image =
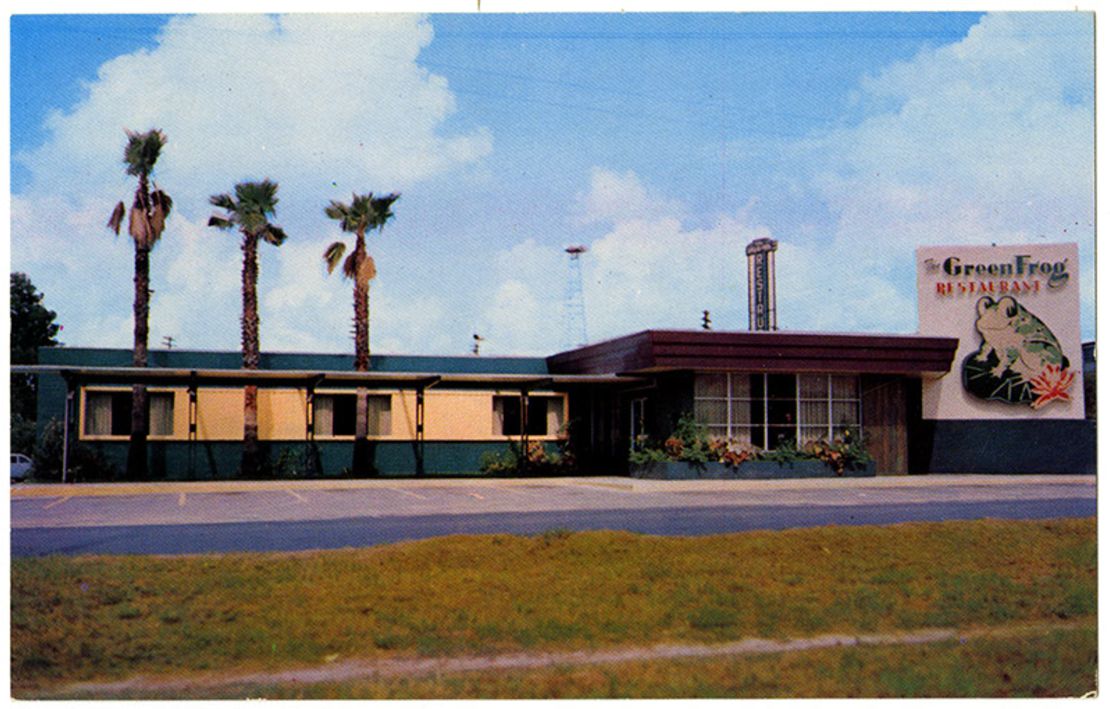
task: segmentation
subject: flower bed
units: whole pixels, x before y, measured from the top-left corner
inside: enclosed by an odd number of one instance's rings
[[[633,478],[674,480],[713,479],[744,479],[748,480],[835,477],[875,477],[876,469],[873,461],[862,465],[846,469],[839,474],[821,460],[803,460],[785,463],[763,460],[751,460],[735,466],[714,462],[699,464],[677,461],[656,461],[630,466],[630,474]]]
[[[875,463],[860,440],[848,430],[830,442],[822,440],[811,442],[799,448],[791,441],[783,443],[773,450],[762,450],[751,445],[733,440],[709,437],[703,427],[696,423],[690,414],[680,417],[673,433],[659,445],[646,440],[637,441],[637,449],[629,453],[630,473],[633,477],[661,479],[770,479],[820,477],[870,477],[875,475]]]

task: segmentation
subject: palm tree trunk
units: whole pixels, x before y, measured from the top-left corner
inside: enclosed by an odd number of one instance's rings
[[[371,448],[368,438],[368,409],[367,390],[361,387],[356,390],[356,406],[355,439],[352,454],[352,475],[356,477],[366,477],[372,475]],[[356,353],[355,364],[356,371],[365,372],[369,370],[368,296],[368,284],[362,281],[359,274],[355,277],[354,296],[355,344]],[[362,233],[357,233],[355,246],[356,260],[360,266],[365,256],[365,247]]]
[[[258,370],[260,359],[259,322],[257,292],[258,265],[257,260],[258,237],[245,233],[242,246],[243,256],[242,279],[243,314],[241,319],[243,368],[247,370]],[[260,471],[260,460],[258,438],[258,410],[257,387],[253,385],[246,385],[244,392],[244,425],[243,446],[240,472],[243,477],[257,477]]]
[[[133,367],[147,367],[149,300],[149,248],[144,245],[136,244],[135,254],[134,283],[135,290],[133,310],[134,318],[134,334]],[[135,385],[132,390],[131,426],[126,475],[128,479],[135,480],[145,479],[148,475],[147,446],[147,395],[145,386]],[[144,186],[141,179],[140,190]]]

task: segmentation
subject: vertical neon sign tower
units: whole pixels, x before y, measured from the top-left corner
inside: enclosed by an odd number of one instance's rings
[[[775,252],[777,248],[777,241],[765,238],[753,240],[746,248],[748,263],[748,284],[749,330],[762,331],[777,331],[777,322],[775,302]]]

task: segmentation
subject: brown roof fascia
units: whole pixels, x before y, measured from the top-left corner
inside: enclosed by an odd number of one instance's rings
[[[549,371],[590,373],[611,372],[629,373],[686,369],[766,371],[825,371],[920,374],[948,372],[959,340],[952,338],[893,335],[758,332],[727,332],[658,330],[647,331],[548,357]]]

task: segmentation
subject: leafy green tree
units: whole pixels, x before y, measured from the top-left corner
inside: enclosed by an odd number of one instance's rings
[[[325,250],[324,257],[330,275],[342,262],[342,276],[354,282],[355,371],[366,372],[369,368],[369,333],[368,310],[369,284],[376,275],[375,261],[366,251],[365,235],[367,231],[376,229],[380,232],[394,215],[391,208],[400,195],[395,192],[379,198],[368,192],[364,195],[353,194],[350,204],[332,201],[324,211],[328,217],[339,221],[342,231],[355,234],[355,246],[345,260],[343,256],[348,248],[344,242],[336,241]],[[368,428],[368,401],[366,388],[358,388],[357,392],[355,440],[351,473],[356,476],[370,475]]]
[[[128,232],[135,245],[134,270],[134,332],[133,363],[134,367],[147,367],[150,287],[149,274],[150,252],[160,239],[172,206],[172,199],[154,184],[152,189],[151,174],[166,140],[161,130],[153,129],[143,133],[127,131],[128,140],[123,157],[127,175],[139,178],[130,210],[126,210],[122,201],[117,204],[106,225],[118,235],[124,216],[128,215]],[[147,399],[145,386],[135,385],[132,390],[131,430],[126,474],[131,480],[147,477]]]
[[[211,204],[223,210],[225,215],[212,215],[207,225],[227,229],[238,229],[242,237],[241,247],[243,252],[241,337],[243,369],[257,370],[260,362],[260,323],[257,294],[258,266],[258,245],[260,240],[279,247],[287,237],[283,230],[269,221],[274,214],[278,200],[276,196],[278,185],[268,180],[260,182],[241,182],[235,186],[234,196],[226,193],[209,197]],[[240,473],[248,477],[256,477],[261,469],[258,440],[258,406],[256,385],[247,385],[244,392],[244,436]]]
[[[59,344],[56,337],[62,326],[55,323],[56,313],[48,309],[42,303],[44,295],[37,291],[27,274],[17,272],[10,275],[10,361],[14,364],[36,364],[38,360],[38,348],[44,346],[55,346]],[[29,452],[34,445],[37,402],[37,377],[30,375],[14,375],[10,376],[11,392],[10,424],[11,438],[12,451]]]

